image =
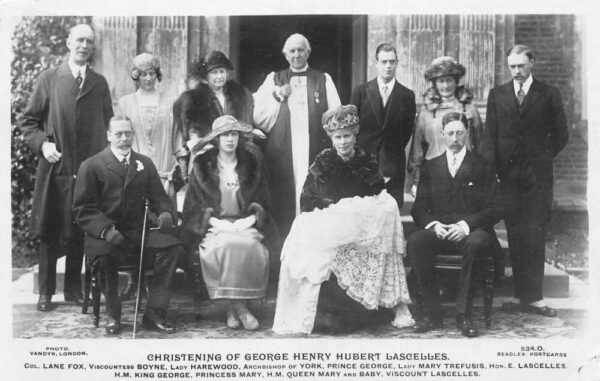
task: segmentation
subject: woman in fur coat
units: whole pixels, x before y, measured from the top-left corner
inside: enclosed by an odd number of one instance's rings
[[[210,132],[193,147],[192,152],[204,151],[195,157],[183,209],[183,230],[180,238],[191,248],[198,244],[202,273],[210,299],[228,299],[227,326],[233,329],[243,327],[248,330],[256,330],[260,323],[247,308],[246,300],[264,298],[267,288],[269,264],[269,253],[265,237],[270,235],[272,223],[269,216],[270,204],[269,193],[257,147],[243,135],[253,133],[252,125],[238,121],[232,116],[226,115],[216,119]],[[205,149],[209,142],[212,148]]]
[[[402,258],[404,254],[402,225],[396,201],[387,192],[375,158],[355,145],[360,123],[357,108],[347,104],[323,113],[323,128],[331,139],[333,147],[318,154],[310,167],[300,198],[302,213],[297,216],[283,245],[276,308],[273,331],[279,334],[310,333],[314,330],[335,333],[346,333],[359,328],[371,315],[368,311],[376,310],[380,307],[392,309],[396,312],[392,325],[398,328],[410,327],[414,322],[407,308],[409,297]]]
[[[211,131],[211,127],[214,120],[223,115],[230,115],[242,122],[252,124],[253,112],[253,100],[252,93],[242,85],[229,78],[233,66],[225,54],[219,51],[212,51],[206,58],[201,60],[193,69],[204,81],[198,83],[196,88],[186,91],[180,95],[173,105],[173,117],[176,130],[181,131],[185,146],[190,150],[204,136]],[[183,160],[179,160],[182,175],[185,179],[188,174],[188,156]]]

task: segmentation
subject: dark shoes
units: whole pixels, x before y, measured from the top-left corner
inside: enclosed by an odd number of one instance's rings
[[[39,311],[43,312],[47,312],[51,310],[52,308],[52,302],[51,304],[52,295],[40,295],[37,303],[36,308]]]
[[[474,325],[469,315],[458,313],[456,316],[456,324],[457,328],[461,331],[462,335],[466,337],[478,337],[478,330]]]
[[[120,332],[120,321],[115,319],[111,317],[108,317],[108,321],[106,327],[105,326],[106,334],[111,336],[118,335]]]
[[[547,317],[556,317],[558,312],[554,309],[547,306],[540,307],[536,307],[531,305],[522,305],[522,311],[527,313],[536,314]]]
[[[536,314],[547,317],[556,317],[558,312],[554,309],[547,306],[540,307],[536,307],[529,304],[523,304],[512,302],[507,302],[502,305],[502,309],[504,312],[511,313],[518,312],[518,311],[532,314]]]
[[[82,305],[83,303],[83,293],[81,292],[64,292],[64,300],[68,302],[72,302],[77,304],[78,305]]]
[[[443,327],[443,321],[440,319],[432,319],[425,317],[416,321],[413,327],[413,333],[424,333],[435,329],[439,329]]]
[[[146,315],[144,315],[142,320],[144,328],[161,332],[162,333],[171,334],[176,332],[176,327],[165,319],[161,319],[156,321],[152,319]]]

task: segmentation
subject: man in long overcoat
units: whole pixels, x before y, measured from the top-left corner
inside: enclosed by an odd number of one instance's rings
[[[531,73],[535,62],[532,50],[524,45],[516,45],[507,51],[507,61],[513,80],[491,90],[488,97],[486,125],[481,153],[495,164],[497,175],[504,185],[503,190],[513,201],[505,220],[514,281],[514,300],[503,305],[506,310],[517,310],[551,317],[556,315],[556,311],[547,306],[543,298],[543,288],[546,230],[550,220],[553,197],[553,159],[568,142],[568,127],[559,90],[534,78]]]
[[[48,312],[51,308],[51,300],[56,288],[56,262],[59,257],[66,255],[64,290],[64,300],[80,303],[82,299],[81,284],[81,270],[83,258],[83,233],[72,223],[71,208],[74,183],[80,163],[103,149],[106,141],[105,134],[109,119],[113,116],[109,87],[104,77],[95,72],[86,64],[94,49],[94,32],[89,26],[81,24],[72,28],[66,43],[70,52],[68,62],[43,72],[38,78],[31,97],[20,122],[20,126],[25,139],[39,160],[35,179],[31,225],[33,235],[42,238],[39,250],[39,298],[36,309]]]
[[[74,192],[73,213],[76,222],[85,233],[85,252],[90,266],[98,272],[100,283],[105,295],[108,320],[106,328],[107,334],[114,335],[120,333],[121,303],[118,294],[118,266],[132,253],[139,253],[144,223],[145,200],[149,200],[149,209],[158,216],[156,223],[161,231],[151,230],[146,235],[143,267],[152,267],[154,271],[148,297],[148,306],[142,323],[148,328],[166,333],[175,333],[175,327],[166,318],[172,280],[175,273],[178,259],[183,253],[181,242],[168,233],[176,219],[176,213],[170,199],[166,194],[155,166],[150,158],[134,152],[131,148],[134,133],[130,120],[126,117],[113,117],[107,135],[111,144],[102,151],[83,162],[79,170]]]

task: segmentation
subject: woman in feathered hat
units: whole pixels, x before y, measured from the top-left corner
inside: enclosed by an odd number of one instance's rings
[[[469,124],[468,128],[469,138],[466,144],[467,149],[474,150],[479,148],[482,125],[481,119],[476,107],[472,103],[473,96],[465,87],[459,84],[466,71],[465,67],[449,56],[443,56],[433,60],[430,68],[426,70],[424,76],[431,84],[424,95],[424,101],[418,113],[407,166],[407,170],[414,180],[413,193],[416,194],[416,187],[419,179],[421,163],[425,160],[433,158],[443,153],[446,149],[442,133],[442,118],[446,113],[455,111],[466,114]]]
[[[270,199],[258,148],[248,139],[253,131],[252,125],[237,120],[234,116],[224,115],[213,121],[212,130],[198,141],[191,152],[196,153],[183,207],[183,227],[180,239],[190,248],[198,248],[203,278],[210,298],[229,300],[226,323],[229,328],[255,330],[260,324],[247,307],[247,300],[264,298],[267,288],[269,265],[269,251],[266,244],[274,229],[270,216]]]
[[[252,93],[242,85],[230,78],[233,66],[225,54],[219,51],[212,51],[204,58],[193,64],[190,72],[202,79],[195,88],[182,93],[173,105],[173,111],[175,127],[182,132],[186,146],[189,150],[197,143],[200,138],[210,132],[212,124],[217,117],[224,115],[232,115],[238,120],[249,124],[253,124],[253,102]],[[179,161],[184,177],[187,166],[185,162]]]
[[[325,113],[322,118],[323,126],[334,146],[319,153],[310,167],[300,198],[301,214],[296,217],[282,250],[278,295],[273,330],[279,334],[310,333],[313,329],[335,333],[349,332],[360,327],[369,316],[366,310],[374,310],[383,307],[394,309],[396,315],[392,324],[399,328],[411,326],[414,322],[406,305],[409,301],[403,264],[403,231],[396,201],[384,189],[385,185],[374,157],[356,146],[356,136],[360,128],[357,108],[353,105],[337,107]]]

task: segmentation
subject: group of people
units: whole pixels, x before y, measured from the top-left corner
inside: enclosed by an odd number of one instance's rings
[[[349,105],[342,105],[331,76],[309,66],[310,42],[301,34],[290,35],[282,49],[290,67],[269,74],[255,94],[230,78],[232,64],[223,52],[213,51],[194,66],[202,80],[172,101],[155,86],[162,78],[160,61],[146,52],[133,58],[131,74],[138,91],[120,99],[115,117],[107,81],[86,64],[94,49],[94,32],[87,24],[73,27],[66,42],[70,53],[67,63],[41,73],[20,123],[25,139],[39,157],[32,212],[32,231],[41,238],[38,311],[52,310],[57,258],[66,254],[64,300],[81,304],[81,268],[85,252],[86,263],[98,276],[106,301],[107,335],[120,333],[121,309],[117,273],[120,262],[144,245],[144,266],[154,268],[143,325],[169,334],[177,330],[167,313],[172,282],[176,268],[197,255],[209,299],[227,299],[226,325],[233,329],[255,330],[261,325],[246,302],[265,297],[269,283],[279,282],[273,330],[277,333],[346,332],[356,328],[380,307],[394,311],[393,326],[423,332],[442,326],[439,286],[433,267],[435,253],[449,249],[464,255],[456,305],[456,327],[467,337],[478,336],[471,315],[473,281],[479,260],[499,248],[493,227],[502,217],[506,221],[516,297],[502,308],[555,317],[556,311],[545,304],[542,292],[545,234],[552,203],[552,159],[567,143],[568,132],[559,90],[533,79],[531,73],[535,60],[529,47],[517,44],[506,53],[513,80],[489,93],[485,127],[467,89],[460,84],[466,68],[451,57],[436,58],[424,75],[431,84],[417,113],[414,93],[396,80],[398,57],[393,44],[379,44],[375,56],[376,78],[354,89]],[[418,229],[405,240],[400,215],[407,171],[413,177],[415,201],[411,214]],[[417,285],[409,292],[404,265],[407,256]],[[177,212],[177,191],[186,186],[181,214]],[[407,161],[404,148],[412,141]]]

